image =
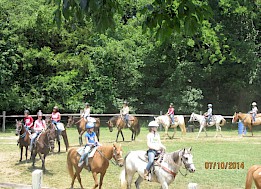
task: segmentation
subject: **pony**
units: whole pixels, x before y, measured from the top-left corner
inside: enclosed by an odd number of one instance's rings
[[[246,180],[245,189],[251,189],[252,183],[254,179],[255,184],[257,188],[257,189],[261,189],[261,165],[254,165],[250,167],[247,174]]]
[[[111,132],[113,131],[113,127],[116,127],[118,130],[116,139],[116,143],[118,141],[118,137],[120,133],[124,142],[124,138],[123,134],[122,129],[126,127],[126,124],[122,117],[123,116],[115,116],[111,118],[110,118],[108,122],[107,122],[109,129],[110,133]],[[138,120],[135,116],[131,116],[130,114],[129,118],[129,122],[130,126],[129,128],[132,132],[131,140],[134,141],[135,141],[137,135],[138,136],[140,133],[140,126]]]
[[[26,162],[27,160],[28,150],[28,146],[30,146],[30,134],[27,127],[24,124],[23,126],[22,120],[20,121],[16,120],[16,130],[15,135],[20,137],[19,138],[18,140],[21,153],[20,154],[20,161],[19,159],[20,163],[22,160],[23,149],[25,146],[25,150]]]
[[[164,153],[163,157],[162,162],[156,161],[154,167],[151,168],[155,170],[151,173],[151,177],[150,182],[157,182],[161,184],[161,189],[168,189],[170,184],[173,182],[183,164],[187,170],[191,173],[195,173],[196,169],[193,162],[193,156],[191,153],[191,148],[185,149],[178,150],[174,152],[168,153]],[[143,180],[144,174],[144,170],[147,164],[147,160],[145,156],[147,152],[139,150],[140,151],[132,151],[127,154],[125,158],[124,164],[124,168],[121,173],[120,177],[121,183],[121,188],[124,189],[126,188],[129,189],[131,188],[132,181],[134,176],[137,171],[139,175],[135,183],[136,189],[140,189],[140,185]]]
[[[168,136],[168,137],[173,139],[177,129],[177,126],[179,126],[181,130],[183,136],[184,135],[186,134],[186,130],[184,116],[182,115],[178,115],[173,118],[175,118],[175,122],[176,123],[172,124],[170,116],[166,115],[160,115],[162,116],[154,117],[155,120],[158,124],[163,126],[165,130],[165,137]],[[169,137],[168,131],[169,128],[174,128],[174,132],[171,138],[170,135]]]
[[[58,135],[58,132],[54,124],[52,124],[51,119],[51,118],[47,116],[45,120],[48,127],[49,128],[52,130],[55,130],[56,136],[55,134],[54,138],[51,138],[51,143],[53,144],[52,147],[52,152],[54,152],[54,140],[57,140],[58,146],[58,152],[60,152],[60,136],[62,136],[65,144],[66,150],[67,153],[69,147],[69,143],[67,135],[66,129],[63,124],[64,123],[59,123],[63,125],[64,130],[61,131],[60,135]]]
[[[253,123],[252,116],[251,114],[244,113],[238,112],[240,113],[235,112],[232,119],[232,123],[234,123],[238,121],[239,120],[241,120],[244,125],[245,129],[248,126],[253,137],[252,125],[253,126],[261,125],[261,119],[260,115],[257,115],[255,119],[255,123],[254,121]]]
[[[89,164],[95,183],[93,189],[97,188],[99,185],[99,189],[101,189],[103,183],[103,179],[104,177],[110,161],[115,164],[121,166],[123,166],[123,162],[124,160],[122,154],[122,149],[121,145],[120,145],[112,144],[114,145],[104,146],[99,146],[94,154],[93,158],[89,158]],[[80,158],[80,156],[77,151],[77,148],[72,148],[68,151],[67,158],[67,166],[71,179],[72,177],[71,188],[73,188],[74,182],[77,176],[77,179],[80,184],[81,188],[83,188],[81,180],[80,174],[83,168],[88,169],[85,163],[82,167],[78,167],[78,163]],[[100,174],[100,181],[98,182],[97,174]],[[112,157],[114,159],[115,163],[112,161]]]
[[[42,168],[45,173],[45,159],[48,154],[50,151],[50,141],[55,135],[55,130],[47,129],[45,130],[47,131],[43,131],[37,138],[35,142],[35,146],[32,151],[32,159],[33,163],[32,166],[35,167],[35,158],[37,154],[38,154],[42,162]]]
[[[193,112],[190,117],[189,122],[191,122],[195,121],[199,122],[200,126],[200,128],[198,134],[196,138],[198,138],[200,133],[201,133],[201,132],[203,128],[207,137],[206,127],[208,126],[212,126],[215,125],[216,127],[216,132],[215,137],[217,137],[218,133],[219,132],[222,137],[221,128],[221,126],[224,126],[226,122],[226,121],[222,115],[213,115],[210,124],[207,124],[207,122],[205,116],[197,114],[196,114]]]

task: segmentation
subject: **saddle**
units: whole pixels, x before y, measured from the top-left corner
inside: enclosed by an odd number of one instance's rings
[[[90,149],[88,157],[88,158],[92,158],[94,155],[98,147],[92,147],[94,148],[90,148]],[[86,152],[84,147],[79,147],[81,148],[77,149],[77,152],[80,156],[84,154],[82,153],[88,153],[88,152]]]

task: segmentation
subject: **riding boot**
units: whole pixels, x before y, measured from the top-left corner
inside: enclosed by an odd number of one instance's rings
[[[147,180],[148,182],[149,178],[149,171],[146,169],[144,169],[144,180]]]

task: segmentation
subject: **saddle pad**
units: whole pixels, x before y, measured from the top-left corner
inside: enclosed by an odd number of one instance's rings
[[[64,131],[65,130],[64,125],[63,123],[57,123],[57,128],[62,131]]]
[[[90,158],[93,157],[98,147],[94,147],[90,153],[88,157]],[[82,155],[84,152],[84,147],[79,147],[81,148],[77,149],[77,153],[80,155]]]
[[[90,122],[96,123],[96,119],[92,117],[87,117],[87,121]]]

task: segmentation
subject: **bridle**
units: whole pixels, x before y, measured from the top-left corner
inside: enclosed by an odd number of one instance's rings
[[[97,150],[103,158],[105,158],[108,162],[112,162],[113,165],[119,165],[119,161],[124,159],[122,157],[118,158],[117,157],[117,151],[115,147],[113,147],[113,157],[112,155],[113,159],[109,160],[101,151],[97,149]]]
[[[26,132],[28,129],[27,127],[20,122],[19,121],[16,125],[16,132],[19,136],[20,138],[24,138],[26,136]],[[26,130],[23,134],[20,134],[23,128],[26,128]]]
[[[185,162],[184,158],[185,160],[184,155],[182,155],[181,160],[185,167],[186,171],[186,172],[184,175],[179,169],[180,174],[183,176],[187,176],[187,172],[189,168],[189,167],[193,164],[195,163],[189,163]]]

